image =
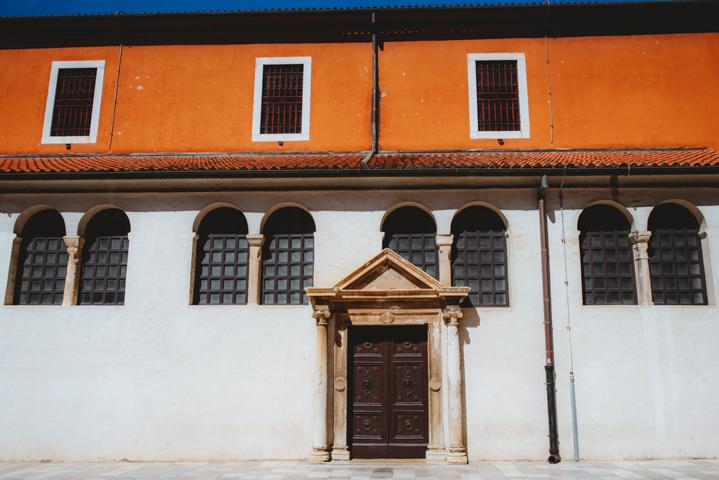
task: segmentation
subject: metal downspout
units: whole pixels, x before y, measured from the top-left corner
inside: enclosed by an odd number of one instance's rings
[[[547,175],[543,175],[538,193],[538,208],[540,228],[543,304],[545,344],[545,367],[548,416],[549,444],[548,463],[559,463],[561,459],[559,452],[559,444],[557,424],[557,415],[553,335],[553,329],[551,305],[550,273],[549,264],[548,239],[545,204],[545,194],[548,187]]]
[[[372,35],[372,96],[371,119],[371,136],[372,134],[371,148],[360,164],[361,168],[366,168],[372,158],[378,151],[378,120],[379,114],[378,59],[378,47],[375,11],[371,13]]]

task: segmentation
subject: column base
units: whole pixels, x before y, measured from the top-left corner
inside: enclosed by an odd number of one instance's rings
[[[429,447],[426,453],[426,457],[427,463],[434,464],[443,464],[447,462],[447,454],[444,447]]]
[[[348,462],[350,459],[350,453],[348,447],[344,446],[339,447],[332,447],[331,458],[333,462]]]
[[[466,452],[463,448],[462,450],[452,450],[447,453],[447,464],[468,464],[468,458]]]
[[[308,458],[308,463],[314,464],[318,464],[328,462],[330,459],[330,455],[326,448],[313,448],[312,452]]]

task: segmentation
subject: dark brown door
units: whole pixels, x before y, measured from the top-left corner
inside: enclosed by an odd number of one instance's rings
[[[427,329],[423,326],[403,327],[355,327],[350,330],[351,353],[350,364],[350,427],[351,454],[353,458],[424,458],[428,444],[427,381]]]

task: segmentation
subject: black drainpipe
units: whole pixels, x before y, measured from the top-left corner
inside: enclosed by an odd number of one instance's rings
[[[378,54],[378,45],[376,19],[375,11],[371,13],[372,35],[372,94],[371,117],[371,149],[360,163],[362,168],[367,167],[371,159],[378,151],[379,108],[379,93]]]
[[[559,452],[559,443],[557,425],[556,393],[553,338],[553,329],[551,304],[550,274],[548,244],[548,236],[545,205],[545,194],[548,187],[547,175],[543,175],[538,193],[538,208],[540,227],[541,259],[542,273],[543,304],[545,344],[545,366],[549,437],[549,463],[559,463],[561,459]]]

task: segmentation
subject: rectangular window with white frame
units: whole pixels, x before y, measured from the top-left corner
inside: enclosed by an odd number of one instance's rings
[[[311,57],[262,57],[256,59],[253,112],[252,141],[309,141],[310,115],[311,69],[312,62]]]
[[[468,54],[469,111],[470,115],[470,139],[492,139],[529,138],[529,119],[525,57],[523,53],[484,53],[482,54]]]
[[[44,120],[42,139],[42,144],[96,143],[97,136],[105,65],[104,59],[97,61],[56,61],[52,63]]]

